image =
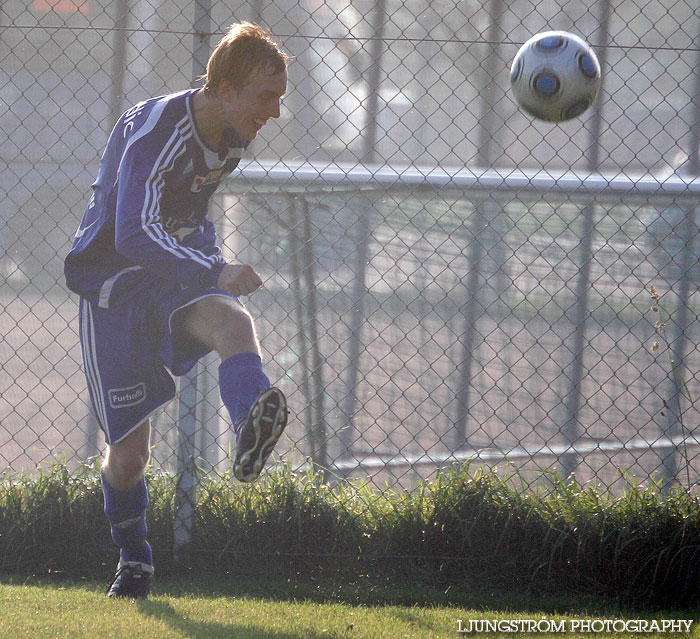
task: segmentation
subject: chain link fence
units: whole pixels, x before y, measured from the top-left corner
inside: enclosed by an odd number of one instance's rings
[[[370,477],[380,485],[409,487],[445,465],[472,459],[489,466],[509,462],[524,471],[553,469],[618,490],[631,477],[641,482],[654,475],[686,485],[695,484],[700,466],[696,399],[700,394],[698,337],[700,230],[700,10],[690,0],[600,0],[591,3],[488,0],[277,1],[162,0],[3,0],[0,4],[0,128],[6,135],[0,150],[0,464],[26,471],[60,453],[72,460],[98,455],[103,441],[89,407],[77,336],[77,301],[64,287],[61,265],[87,201],[105,141],[119,114],[140,100],[190,86],[229,23],[252,20],[273,31],[291,55],[289,89],[280,119],[267,125],[240,166],[215,197],[211,210],[227,258],[252,264],[266,283],[247,303],[260,333],[268,374],[288,395],[293,417],[276,454],[298,466],[313,461],[331,477]],[[595,104],[581,119],[558,125],[534,122],[517,109],[509,93],[509,65],[518,48],[531,34],[550,29],[574,31],[592,44],[602,60],[603,86]],[[193,461],[204,468],[226,468],[232,440],[215,381],[216,363],[210,356],[180,382],[181,396],[154,419],[154,463],[175,472]]]

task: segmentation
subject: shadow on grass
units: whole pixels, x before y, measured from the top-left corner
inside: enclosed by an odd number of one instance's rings
[[[170,603],[166,601],[151,599],[137,602],[138,609],[143,616],[158,620],[189,637],[208,638],[234,637],[238,639],[328,639],[328,633],[318,633],[306,628],[297,632],[267,630],[261,626],[253,624],[245,625],[236,622],[235,618],[225,623],[213,621],[201,621],[189,619],[178,613]]]
[[[154,589],[157,594],[176,597],[195,596],[201,598],[219,597],[248,598],[284,602],[306,601],[314,603],[369,607],[391,606],[409,609],[415,606],[445,607],[475,610],[507,610],[515,612],[552,614],[581,613],[612,613],[623,609],[613,602],[588,596],[560,595],[549,593],[534,593],[519,589],[487,588],[479,586],[467,588],[462,584],[458,587],[437,587],[410,580],[361,578],[350,580],[330,577],[312,578],[301,575],[296,578],[255,578],[248,576],[191,573],[186,576],[175,577],[171,574],[163,578]]]
[[[225,573],[184,570],[180,573],[167,571],[155,580],[153,593],[156,597],[191,598],[246,598],[278,602],[306,602],[368,607],[394,606],[407,609],[401,619],[410,623],[410,608],[414,606],[432,606],[481,611],[507,610],[514,613],[577,614],[592,616],[641,615],[645,617],[670,616],[688,613],[685,609],[656,609],[588,595],[541,593],[513,588],[475,586],[469,589],[462,584],[456,587],[439,588],[409,580],[358,578],[354,580],[338,579],[331,576],[319,578],[299,574],[294,578],[269,577],[259,578]],[[259,629],[252,630],[235,624],[202,623],[181,618],[166,601],[151,599],[138,604],[143,613],[158,618],[195,636],[229,636],[265,639],[274,636]],[[52,588],[73,588],[106,594],[111,573],[102,580],[96,579],[94,574],[88,576],[63,573],[24,575],[0,572],[0,585],[28,585]],[[275,634],[280,639],[315,639],[316,635]]]

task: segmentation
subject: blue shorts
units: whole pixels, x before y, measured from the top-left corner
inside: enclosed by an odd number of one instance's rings
[[[239,301],[232,294],[216,288],[198,289],[193,287],[182,290],[179,284],[149,277],[129,295],[128,299],[108,308],[101,307],[99,301],[81,297],[79,323],[81,348],[89,392],[93,407],[108,444],[117,443],[135,430],[159,408],[175,397],[176,390],[172,375],[184,375],[211,349],[184,334],[182,327],[183,314],[178,312],[200,299],[210,296],[223,296]]]

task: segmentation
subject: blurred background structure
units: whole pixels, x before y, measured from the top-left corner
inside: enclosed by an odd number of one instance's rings
[[[0,258],[0,467],[26,471],[58,454],[80,460],[100,453],[103,441],[89,407],[77,336],[77,299],[65,289],[61,265],[90,194],[102,150],[118,115],[140,100],[195,85],[212,48],[232,22],[250,19],[272,31],[292,56],[281,119],[269,123],[214,200],[212,211],[227,258],[253,264],[266,284],[246,302],[259,328],[269,376],[288,394],[293,418],[276,454],[298,466],[313,461],[332,478],[370,476],[377,484],[407,487],[454,462],[513,465],[523,471],[555,470],[617,490],[627,482],[662,477],[667,484],[695,485],[700,470],[697,402],[700,397],[698,262],[700,255],[700,9],[688,0],[509,1],[325,0],[240,1],[198,0],[2,0],[0,7]],[[519,46],[534,33],[551,29],[571,30],[592,44],[601,61],[604,85],[594,105],[582,118],[559,125],[535,122],[518,110],[509,93],[509,65]],[[155,418],[154,463],[174,472],[194,463],[202,468],[226,468],[232,441],[216,385],[216,362],[208,357],[181,383],[182,395]]]

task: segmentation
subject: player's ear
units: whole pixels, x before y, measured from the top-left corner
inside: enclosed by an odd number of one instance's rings
[[[237,91],[232,81],[228,79],[223,79],[219,84],[217,88],[217,92],[220,97],[226,101],[230,101],[235,95]]]

